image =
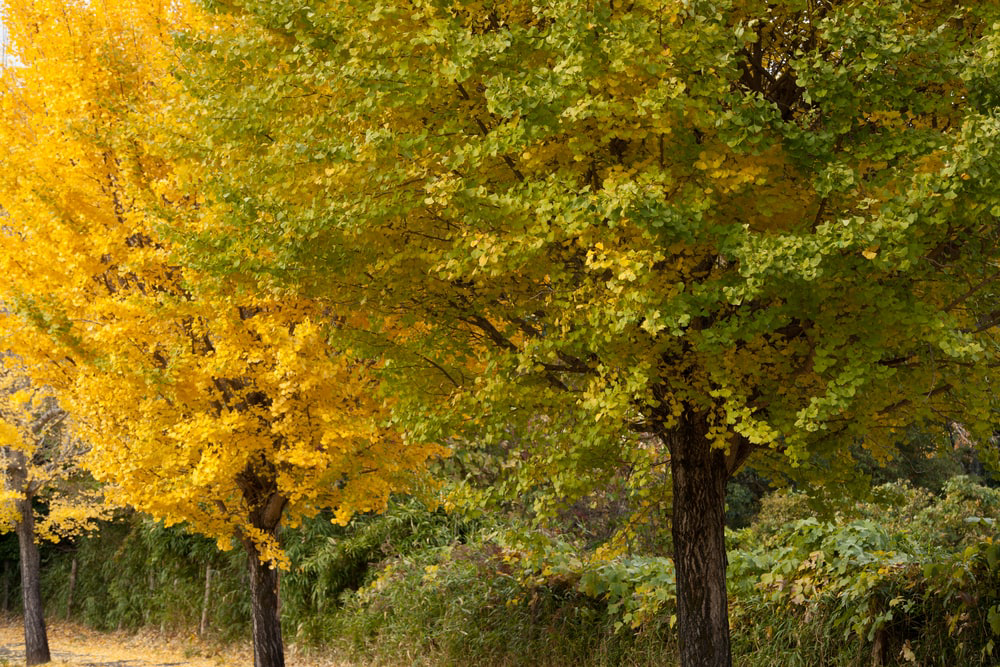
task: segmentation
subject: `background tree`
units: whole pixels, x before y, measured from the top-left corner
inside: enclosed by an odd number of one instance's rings
[[[147,123],[165,116],[154,93],[170,97],[170,32],[198,18],[176,3],[125,3],[97,6],[59,1],[10,3],[8,9],[14,46],[22,68],[4,73],[0,133],[7,148],[0,172],[0,202],[10,216],[0,258],[0,288],[12,311],[4,317],[5,343],[30,364],[35,381],[54,388],[93,446],[87,465],[98,480],[109,484],[108,496],[171,523],[184,522],[227,547],[234,539],[248,552],[256,665],[274,667],[284,663],[277,595],[277,569],[284,561],[277,529],[331,507],[343,523],[355,512],[381,511],[392,490],[408,490],[428,457],[443,453],[440,447],[413,444],[387,425],[386,406],[378,395],[374,362],[328,343],[325,327],[351,323],[328,303],[272,294],[253,295],[209,290],[203,275],[178,266],[157,227],[164,217],[195,218],[213,214],[196,190],[175,188],[171,165],[148,152]]]
[[[16,532],[19,547],[27,665],[45,663],[51,660],[47,636],[41,590],[40,556],[37,541],[41,537],[52,539],[76,535],[94,526],[91,522],[104,516],[104,506],[100,494],[86,484],[87,477],[80,466],[88,446],[73,435],[67,423],[67,414],[58,404],[49,390],[33,386],[16,358],[7,356],[0,372],[0,463],[3,467],[3,492],[0,496],[0,530]],[[43,501],[46,507],[40,521],[36,517],[35,505]]]
[[[851,444],[884,454],[896,430],[913,420],[957,413],[975,434],[990,431],[998,276],[997,35],[994,3],[921,1],[729,0],[521,3],[387,3],[375,0],[333,7],[247,0],[210,2],[219,13],[215,31],[189,34],[184,71],[191,131],[176,135],[174,149],[202,164],[199,178],[211,178],[219,212],[188,227],[190,260],[255,289],[289,288],[361,305],[371,314],[371,343],[392,359],[398,416],[427,440],[463,431],[489,442],[520,432],[528,486],[545,484],[558,501],[570,501],[623,466],[651,471],[668,464],[682,665],[730,665],[723,530],[725,482],[754,454],[776,457],[830,489],[862,484],[851,463]],[[399,319],[415,324],[403,339],[396,334]]]

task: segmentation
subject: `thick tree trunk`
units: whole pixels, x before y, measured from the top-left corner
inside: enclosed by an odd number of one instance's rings
[[[726,549],[724,537],[725,487],[729,475],[725,452],[711,447],[706,437],[708,428],[707,421],[699,415],[685,415],[680,424],[667,434],[667,443],[670,449],[673,490],[673,515],[672,530],[677,588],[677,607],[679,652],[682,667],[732,667],[726,582]]]
[[[35,539],[33,511],[30,495],[17,502],[21,516],[16,526],[21,562],[21,575],[24,615],[24,630],[26,653],[26,665],[32,665],[50,662],[51,658],[48,644],[40,582],[40,559],[39,552]]]
[[[244,547],[247,552],[252,603],[252,625],[254,656],[254,667],[284,667],[284,658],[278,602],[278,570],[260,561],[260,555],[255,545],[249,540],[244,540]]]

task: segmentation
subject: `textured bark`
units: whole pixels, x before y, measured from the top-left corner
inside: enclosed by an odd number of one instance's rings
[[[24,612],[24,630],[27,665],[46,663],[51,661],[47,637],[40,583],[40,558],[35,538],[33,511],[30,495],[17,502],[21,517],[17,524],[16,529],[19,545],[21,564],[21,576]]]
[[[244,540],[244,546],[247,551],[251,592],[252,616],[252,626],[255,667],[284,667],[284,658],[278,602],[278,571],[260,560],[260,553],[250,540]]]
[[[255,667],[284,667],[283,645],[281,631],[278,585],[279,581],[278,571],[262,561],[257,546],[249,536],[242,536],[242,542],[247,554],[251,593],[252,625]],[[287,499],[277,492],[274,469],[267,462],[261,461],[256,468],[250,463],[237,477],[237,483],[249,509],[249,523],[258,531],[272,538],[276,537]]]
[[[677,587],[677,605],[679,653],[682,667],[732,667],[726,582],[726,550],[724,536],[725,504],[725,487],[729,475],[726,456],[722,450],[712,449],[706,435],[708,429],[707,420],[697,415],[685,415],[680,424],[665,435],[670,450],[673,488],[673,513],[672,530]]]

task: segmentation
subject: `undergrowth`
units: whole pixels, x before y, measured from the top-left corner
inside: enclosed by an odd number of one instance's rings
[[[283,535],[293,568],[282,576],[282,613],[287,637],[366,665],[471,665],[514,667],[543,664],[582,667],[674,664],[674,572],[669,558],[634,555],[600,555],[556,533],[540,532],[511,521],[465,520],[402,498],[385,515],[360,517],[344,529],[321,517]],[[1000,492],[959,477],[947,482],[941,496],[897,482],[877,488],[873,499],[826,518],[811,514],[802,498],[788,494],[769,497],[751,527],[729,533],[730,610],[736,666],[755,667],[890,665],[996,665],[1000,627]],[[198,627],[207,565],[217,570],[210,615],[211,632],[224,639],[245,636],[248,626],[243,556],[217,552],[212,542],[133,516],[76,545],[74,553],[50,552],[45,575],[51,614],[64,610],[70,557],[78,559],[75,617],[101,629],[149,624],[189,629]]]

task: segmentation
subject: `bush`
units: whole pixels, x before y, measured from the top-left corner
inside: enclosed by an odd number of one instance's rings
[[[852,517],[822,523],[814,517],[782,524],[763,523],[733,536],[739,547],[730,554],[730,576],[737,603],[733,607],[734,637],[739,653],[754,656],[752,665],[784,665],[805,664],[853,665],[863,661],[887,665],[996,665],[995,644],[1000,632],[1000,530],[985,512],[995,512],[1000,495],[965,478],[956,478],[945,486],[946,496],[935,500],[929,493],[898,483],[875,490],[879,502],[855,506]]]
[[[78,564],[72,617],[100,630],[131,629],[147,626],[194,632],[200,625],[207,567],[214,569],[208,627],[218,639],[245,639],[250,633],[250,606],[245,554],[240,548],[221,553],[213,540],[187,532],[183,526],[166,527],[140,514],[127,514],[117,521],[104,523],[99,533],[47,549],[43,577],[43,589],[50,615],[64,616],[73,559]],[[415,499],[397,499],[385,514],[358,516],[347,528],[332,524],[329,515],[316,516],[294,529],[285,529],[282,535],[292,567],[281,575],[282,613],[286,636],[308,643],[323,643],[345,592],[358,588],[370,579],[369,568],[389,557],[405,552],[461,541],[472,524],[442,511],[431,511]]]
[[[380,562],[405,554],[463,542],[468,534],[475,530],[477,523],[439,509],[429,510],[421,501],[411,498],[396,498],[384,514],[357,516],[346,528],[332,524],[328,516],[317,517],[284,534],[286,549],[293,568],[284,575],[282,586],[283,620],[288,632],[294,628],[294,636],[299,640],[313,644],[322,644],[336,632],[332,627],[344,595],[361,587],[373,577],[372,571]]]
[[[468,665],[515,667],[540,664],[585,666],[670,664],[676,661],[673,629],[675,609],[674,573],[670,558],[621,554],[506,521],[467,520],[401,497],[381,516],[360,516],[343,528],[321,516],[283,534],[293,568],[281,580],[286,636],[325,646],[361,664]],[[943,497],[898,481],[873,490],[873,501],[848,506],[829,519],[810,512],[805,496],[787,493],[765,497],[758,520],[747,528],[729,533],[731,616],[736,664],[746,667],[810,665],[993,665],[1000,625],[1000,492],[959,477],[945,483]],[[198,626],[206,564],[221,572],[214,585],[211,625],[218,637],[246,636],[250,626],[243,553],[220,554],[212,542],[134,515],[77,544],[74,554],[49,550],[45,579],[51,608],[62,613],[70,556],[78,558],[78,617],[100,628],[131,628],[143,624],[190,630]]]
[[[337,619],[335,636],[342,638],[339,647],[353,659],[379,664],[519,666],[550,665],[660,665],[674,661],[667,617],[650,618],[633,625],[624,621],[629,606],[624,602],[636,588],[627,567],[587,570],[563,556],[552,560],[549,566],[537,568],[537,554],[510,549],[493,535],[470,544],[429,549],[390,560],[370,584],[351,597]]]
[[[221,553],[212,540],[188,533],[178,526],[168,527],[137,514],[131,514],[115,522],[105,522],[98,534],[78,539],[71,549],[49,550],[43,572],[43,590],[49,614],[65,615],[72,560],[78,561],[72,617],[100,630],[136,629],[142,626],[157,626],[163,629],[192,631],[199,627],[204,593],[206,567],[211,567],[219,573],[213,580],[210,626],[215,633],[227,637],[243,635],[249,621],[249,603],[243,591],[246,584],[244,560],[238,552]]]
[[[947,485],[943,499],[901,481],[875,490],[875,501],[858,504],[828,521],[811,514],[803,496],[787,493],[767,498],[755,525],[732,534],[729,570],[735,663],[749,667],[797,665],[914,665],[995,665],[994,644],[1000,632],[1000,536],[986,514],[995,508],[996,492],[957,478]],[[465,665],[570,665],[669,664],[676,659],[673,651],[674,579],[670,559],[647,557],[598,558],[550,535],[504,529],[482,534],[467,544],[412,551],[387,560],[377,577],[355,595],[349,595],[334,625],[343,650],[355,658],[367,656],[375,664]]]

